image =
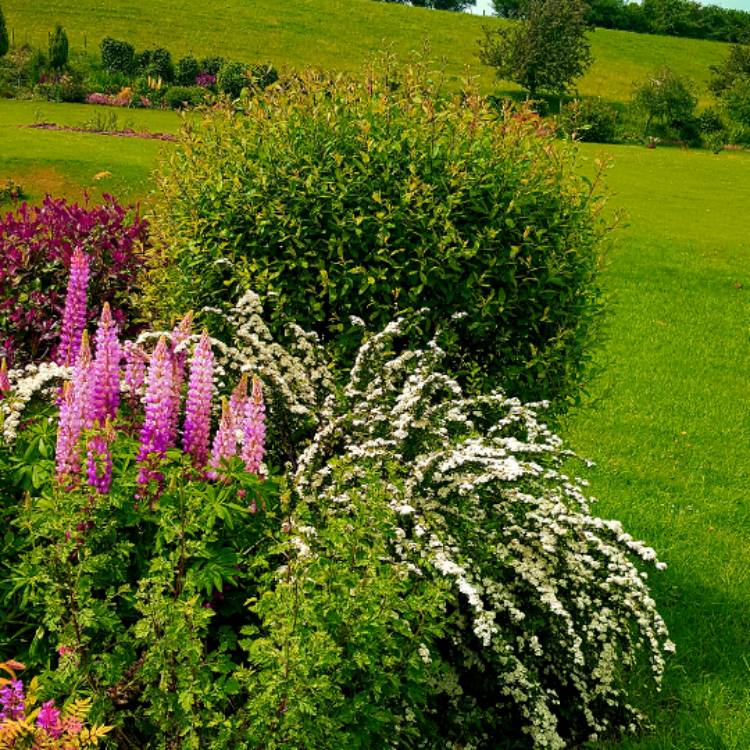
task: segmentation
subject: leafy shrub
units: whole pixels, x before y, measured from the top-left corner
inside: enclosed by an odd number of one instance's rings
[[[166,92],[164,98],[166,105],[172,109],[181,109],[185,107],[194,107],[200,104],[204,101],[206,93],[206,89],[199,86],[172,86]]]
[[[428,331],[455,313],[468,312],[451,349],[451,366],[479,388],[500,382],[520,397],[576,398],[582,386],[600,304],[597,276],[601,230],[597,217],[599,201],[576,172],[574,152],[558,144],[544,124],[526,111],[505,110],[500,118],[480,96],[468,92],[463,99],[440,99],[424,77],[409,72],[397,88],[392,70],[363,82],[333,81],[309,75],[262,92],[239,112],[219,108],[206,115],[203,126],[184,133],[159,182],[157,229],[163,245],[150,280],[151,308],[167,316],[187,304],[195,309],[226,303],[248,286],[274,302],[273,331],[291,319],[322,336],[339,367],[350,365],[359,342],[348,321],[354,314],[373,326],[384,325],[396,311],[429,307]]]
[[[272,65],[267,64],[255,65],[250,69],[250,81],[255,88],[264,89],[278,81],[278,73]]]
[[[131,74],[135,67],[135,50],[133,45],[125,41],[117,40],[110,37],[105,37],[101,42],[100,47],[102,62],[106,70],[115,73],[120,73],[126,75]]]
[[[51,67],[56,70],[60,70],[66,66],[68,61],[69,47],[67,35],[62,26],[59,23],[56,27],[49,40],[49,62]]]
[[[247,75],[247,68],[242,63],[230,61],[226,61],[220,68],[217,75],[216,84],[219,91],[235,99],[239,97],[242,89],[249,85],[250,82]]]
[[[59,102],[78,103],[86,101],[86,90],[81,80],[77,75],[63,74],[38,83],[34,88],[34,95],[49,101]]]
[[[200,72],[209,75],[217,76],[219,71],[226,61],[222,56],[210,56],[212,57],[201,58],[199,65]]]
[[[175,83],[180,86],[187,87],[195,86],[197,77],[200,72],[198,61],[191,54],[190,55],[180,58],[175,69]]]
[[[137,213],[123,207],[110,196],[106,196],[102,205],[89,207],[47,197],[40,207],[31,208],[23,204],[16,213],[8,213],[0,223],[0,352],[20,365],[48,357],[56,344],[59,334],[58,321],[64,300],[67,271],[74,248],[80,245],[92,259],[92,298],[99,302],[110,301],[117,310],[118,318],[124,326],[132,320],[134,309],[131,297],[142,260],[142,252],[147,234],[147,224]]]
[[[559,119],[559,125],[562,133],[576,140],[586,142],[614,143],[616,139],[619,114],[615,108],[601,100],[573,100],[565,105]]]
[[[716,109],[709,107],[701,112],[697,119],[698,128],[702,138],[706,146],[717,152],[721,150],[727,141],[727,128],[720,112]]]
[[[508,739],[501,746],[564,749],[601,734],[636,730],[643,718],[629,702],[626,686],[629,674],[639,678],[644,660],[657,687],[664,671],[665,655],[674,649],[639,567],[645,563],[660,569],[654,551],[627,534],[619,523],[592,516],[582,480],[571,480],[563,471],[571,455],[540,418],[541,404],[523,404],[498,392],[470,398],[442,368],[446,356],[435,339],[422,350],[408,350],[398,343],[408,339],[408,328],[419,324],[419,318],[395,321],[361,347],[341,400],[330,399],[322,413],[320,427],[298,463],[293,489],[319,508],[347,516],[350,493],[376,479],[391,489],[379,499],[400,516],[399,530],[386,558],[418,570],[420,576],[451,584],[451,598],[445,636],[432,646],[450,671],[435,689],[443,696],[441,747],[471,737],[475,747],[496,748],[498,738]]]
[[[174,79],[175,71],[170,52],[163,48],[146,49],[138,54],[135,59],[135,64],[138,71],[143,75],[161,79],[165,83],[171,83]]]
[[[723,102],[729,117],[741,126],[750,130],[750,77],[746,78],[737,80],[723,95]]]
[[[695,121],[695,109],[697,105],[697,98],[694,92],[695,86],[692,80],[679,76],[666,66],[658,70],[645,81],[637,86],[633,95],[633,104],[646,114],[645,134],[680,138],[687,141],[694,139],[694,133],[697,129]],[[656,129],[651,127],[656,124]]]

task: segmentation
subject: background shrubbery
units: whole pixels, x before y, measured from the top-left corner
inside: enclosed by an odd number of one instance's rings
[[[478,388],[500,384],[523,398],[553,398],[559,403],[576,397],[585,382],[587,359],[601,304],[597,280],[601,226],[597,217],[599,202],[588,184],[576,175],[573,151],[555,144],[550,130],[530,111],[506,109],[499,115],[480,97],[468,91],[460,98],[444,98],[418,67],[399,78],[391,68],[362,81],[309,76],[288,82],[240,105],[242,117],[229,109],[212,110],[199,127],[187,129],[161,180],[156,198],[156,232],[163,245],[150,278],[152,304],[166,318],[187,306],[197,309],[234,299],[245,286],[274,301],[276,330],[286,317],[320,333],[342,368],[351,363],[357,344],[348,316],[360,316],[373,328],[385,325],[397,311],[430,307],[425,328],[434,329],[455,313],[467,313],[451,348],[453,369]]]
[[[132,295],[142,260],[148,224],[136,213],[122,206],[112,197],[105,196],[105,203],[93,207],[47,198],[41,206],[32,208],[23,204],[16,213],[10,213],[0,220],[0,353],[18,366],[50,356],[59,336],[59,322],[64,303],[70,257],[78,244],[91,257],[92,279],[90,294],[99,302],[110,301],[121,325],[126,327],[133,322],[135,303]]]

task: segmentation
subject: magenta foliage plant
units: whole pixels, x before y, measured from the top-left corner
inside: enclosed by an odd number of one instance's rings
[[[130,303],[148,240],[148,225],[135,208],[124,207],[111,196],[105,195],[100,205],[70,203],[63,199],[46,198],[40,206],[32,207],[24,203],[19,209],[0,218],[0,356],[16,367],[56,356],[60,339],[69,272],[76,248],[80,247],[88,262],[88,299],[110,303],[113,317],[124,334],[132,333],[133,310]],[[60,355],[64,361],[77,347],[74,335],[72,341],[64,340]],[[86,322],[94,320],[98,310],[86,310]]]

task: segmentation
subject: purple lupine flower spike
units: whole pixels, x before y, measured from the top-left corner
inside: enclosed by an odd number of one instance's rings
[[[88,484],[94,488],[99,494],[107,494],[111,488],[113,463],[110,446],[116,437],[109,418],[107,418],[103,429],[96,432],[89,438],[87,445],[87,476]]]
[[[253,377],[252,392],[246,404],[242,427],[243,437],[243,443],[241,457],[245,464],[246,470],[251,473],[259,474],[265,451],[265,407],[261,382],[257,377]]]
[[[183,430],[183,445],[185,452],[192,457],[193,465],[197,468],[205,466],[208,456],[210,433],[211,404],[213,385],[213,363],[214,359],[208,332],[204,329],[194,352],[190,365],[190,372],[186,400]]]
[[[186,345],[191,336],[193,317],[193,312],[189,311],[173,330],[171,336],[172,351],[174,355],[173,360],[174,371],[173,376],[173,391],[174,407],[172,413],[172,420],[169,427],[169,447],[173,447],[176,443],[182,387],[184,382],[184,374],[187,357],[187,349]]]
[[[109,304],[105,302],[95,337],[96,349],[90,393],[90,400],[87,416],[87,425],[103,425],[108,418],[114,418],[119,405],[120,393],[120,362],[122,354],[117,334],[117,325],[112,316]]]
[[[0,364],[0,401],[11,389],[8,373],[7,364],[5,357]]]
[[[125,341],[124,346],[125,366],[124,379],[129,395],[129,397],[133,405],[137,402],[145,383],[145,379],[147,356],[142,347],[130,341]]]
[[[240,422],[244,413],[248,396],[247,392],[248,380],[247,373],[242,373],[241,377],[233,391],[230,397],[229,404],[229,408],[236,421]]]
[[[71,381],[65,382],[60,405],[56,451],[56,475],[59,480],[67,481],[76,475],[80,468],[78,441],[84,426],[85,414],[89,399],[89,388],[92,366],[91,354],[86,331],[83,331],[79,353],[74,367]]]
[[[74,365],[79,351],[82,334],[85,328],[87,315],[87,292],[89,277],[89,258],[78,245],[72,254],[65,306],[62,323],[60,343],[57,354],[57,362],[62,365]]]
[[[150,467],[150,457],[162,457],[170,445],[170,433],[175,404],[174,395],[174,367],[173,358],[165,338],[161,336],[151,357],[147,377],[147,385],[145,397],[144,420],[140,437],[140,448],[137,460],[142,464],[138,479],[138,483],[145,484],[155,476]]]
[[[222,403],[222,412],[218,428],[215,434],[212,447],[212,453],[210,463],[211,469],[208,473],[209,478],[213,479],[217,479],[219,475],[218,470],[221,466],[223,460],[228,460],[237,454],[237,440],[235,416],[230,404],[225,398]]]

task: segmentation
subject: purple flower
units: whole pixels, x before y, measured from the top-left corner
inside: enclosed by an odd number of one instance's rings
[[[57,354],[57,363],[64,365],[74,365],[78,353],[82,334],[86,324],[87,314],[87,293],[89,277],[89,260],[87,255],[82,252],[80,245],[76,247],[71,257],[70,270],[65,305],[62,323],[60,344]]]
[[[88,484],[94,488],[100,494],[107,494],[111,486],[113,464],[110,446],[116,436],[108,417],[103,429],[90,436],[87,443],[87,476]]]
[[[137,460],[142,464],[138,479],[138,483],[145,484],[151,479],[157,478],[149,465],[151,456],[163,457],[170,444],[170,434],[175,406],[174,389],[174,366],[173,357],[165,339],[162,335],[151,357],[147,377],[144,420],[140,437],[140,449]]]
[[[168,447],[173,447],[176,443],[180,406],[182,388],[184,381],[184,374],[187,357],[187,343],[191,335],[193,316],[192,311],[187,313],[177,326],[172,330],[171,341],[173,355],[173,407],[169,431]]]
[[[60,710],[55,707],[54,700],[50,700],[43,703],[41,708],[37,716],[37,725],[43,729],[51,738],[58,738],[62,735],[63,729]]]
[[[208,88],[216,84],[216,76],[205,72],[202,72],[196,77],[195,84],[201,87]]]
[[[248,380],[247,373],[243,373],[231,395],[229,403],[229,408],[234,418],[237,422],[241,421],[242,416],[244,413],[248,396],[247,392]]]
[[[147,355],[143,348],[130,341],[126,341],[124,345],[125,365],[124,380],[128,390],[130,399],[133,404],[137,401],[140,394],[145,383],[145,379]]]
[[[96,355],[93,365],[88,412],[86,416],[88,425],[103,425],[107,418],[114,418],[119,404],[120,390],[120,370],[121,350],[117,335],[117,325],[112,317],[109,304],[105,302],[95,337],[96,345]]]
[[[22,681],[17,679],[12,679],[0,688],[0,722],[7,720],[13,721],[24,719],[25,705],[25,700],[24,689]]]
[[[204,329],[190,364],[190,373],[186,400],[183,430],[183,445],[185,452],[191,456],[195,467],[199,468],[205,466],[208,456],[210,433],[211,404],[213,385],[213,356],[208,332]]]
[[[241,457],[245,464],[245,469],[251,473],[259,474],[265,451],[265,407],[263,399],[262,385],[258,377],[253,377],[252,393],[246,404],[242,422],[243,442]]]
[[[8,374],[7,363],[5,358],[3,358],[0,367],[0,400],[11,390],[11,386],[9,380]]]
[[[56,475],[58,479],[67,481],[79,472],[79,453],[78,442],[84,425],[85,413],[89,399],[88,395],[92,364],[87,332],[83,331],[79,352],[73,371],[72,380],[65,383],[59,410],[56,450]]]
[[[229,403],[224,399],[222,403],[222,412],[218,428],[215,434],[212,449],[210,465],[212,469],[208,474],[209,478],[213,479],[217,479],[219,475],[217,470],[220,469],[222,461],[229,459],[237,454],[237,445],[236,426],[234,414]]]

